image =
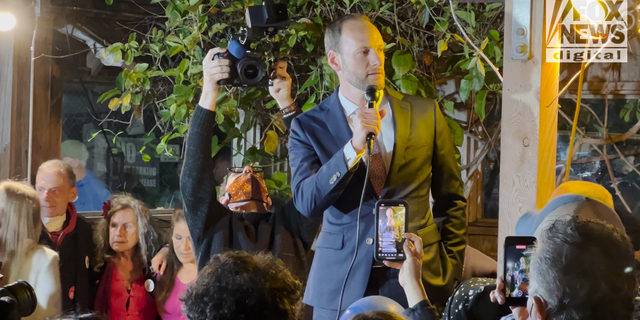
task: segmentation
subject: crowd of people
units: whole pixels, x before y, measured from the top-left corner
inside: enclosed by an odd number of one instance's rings
[[[305,114],[291,100],[291,80],[284,63],[278,63],[269,90],[281,109],[290,133],[289,147],[293,200],[280,206],[273,204],[259,167],[220,169],[221,158],[212,159],[212,129],[215,125],[218,81],[230,77],[230,61],[212,57],[225,49],[217,48],[209,51],[203,62],[203,91],[191,118],[181,176],[182,209],[173,213],[170,232],[164,235],[144,203],[128,194],[115,194],[101,205],[103,215],[95,229],[77,211],[79,173],[86,176],[81,162],[50,160],[39,166],[34,186],[14,181],[0,182],[0,285],[24,279],[33,286],[38,301],[35,311],[25,319],[237,319],[300,320],[305,303],[313,308],[313,319],[407,319],[418,320],[453,319],[497,319],[504,318],[544,320],[638,319],[635,308],[638,285],[633,245],[607,191],[598,185],[570,182],[562,185],[542,211],[525,215],[516,226],[516,235],[537,237],[536,248],[510,272],[519,276],[508,281],[520,282],[527,277],[528,305],[505,308],[504,278],[463,280],[466,239],[465,197],[451,137],[443,115],[433,100],[384,91],[384,43],[378,29],[363,15],[347,15],[337,19],[327,29],[325,39],[328,63],[341,80],[333,95]],[[374,261],[375,223],[394,241],[401,244],[406,256],[405,261]],[[395,222],[393,209],[377,222],[371,213],[378,199],[400,199],[407,200],[406,229]],[[383,296],[394,307],[372,306],[368,312],[357,312],[349,307],[371,296]],[[363,92],[369,85],[384,93],[373,109],[368,109]],[[365,152],[369,134],[375,134],[371,154]],[[82,200],[82,205],[95,205],[95,200]]]

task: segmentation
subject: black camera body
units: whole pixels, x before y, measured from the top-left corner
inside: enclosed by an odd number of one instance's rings
[[[18,281],[0,288],[0,319],[7,320],[19,320],[23,317],[26,317],[32,314],[35,310],[37,306],[37,298],[33,287],[25,281]]]
[[[214,60],[221,59],[226,59],[230,60],[230,71],[228,79],[223,79],[218,81],[218,85],[227,85],[235,87],[259,87],[268,86],[269,82],[267,71],[266,63],[262,61],[261,57],[251,52],[247,52],[239,59],[237,58],[228,51],[216,53],[213,58]]]
[[[248,6],[245,13],[247,27],[243,28],[231,38],[226,52],[214,54],[213,60],[226,59],[231,61],[229,78],[217,81],[219,85],[226,85],[236,87],[265,87],[269,85],[269,78],[267,70],[267,63],[263,61],[263,57],[246,49],[250,46],[251,42],[259,40],[267,36],[272,37],[276,35],[277,31],[288,27],[290,22],[288,18],[287,7],[283,4],[274,4],[272,0],[266,0],[263,5]],[[279,52],[279,48],[274,48],[274,52]]]

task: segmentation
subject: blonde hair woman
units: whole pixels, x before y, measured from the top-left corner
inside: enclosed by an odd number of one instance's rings
[[[30,186],[22,183],[10,181],[2,181],[0,185],[0,259],[3,263],[0,271],[5,277],[0,281],[0,285],[5,285],[20,280],[26,281],[34,288],[37,299],[37,307],[31,316],[22,319],[41,319],[59,314],[61,310],[61,293],[59,270],[59,258],[56,252],[37,243],[42,229],[42,223],[40,217],[40,202],[37,192]]]
[[[151,294],[154,286],[150,279],[152,275],[149,269],[150,260],[160,246],[160,239],[151,223],[151,214],[145,204],[129,195],[116,195],[103,206],[104,219],[100,222],[94,235],[97,249],[97,263],[96,270],[103,267],[104,271],[94,305],[94,310],[109,319],[126,319],[153,320],[157,318],[156,302]]]

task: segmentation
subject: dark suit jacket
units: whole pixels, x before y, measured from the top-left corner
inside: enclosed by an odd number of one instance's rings
[[[305,302],[315,307],[337,310],[341,287],[357,244],[359,250],[346,286],[343,305],[344,309],[364,295],[374,258],[374,204],[378,199],[371,183],[367,181],[367,189],[361,214],[359,243],[356,243],[356,223],[359,201],[364,183],[365,167],[362,162],[352,172],[347,168],[342,149],[353,136],[336,91],[333,95],[311,110],[300,115],[293,120],[289,139],[289,153],[292,172],[292,187],[294,203],[300,212],[309,217],[323,216],[322,229],[316,244],[316,251],[304,298]],[[386,94],[392,106],[396,133],[392,162],[381,197],[385,199],[405,199],[408,203],[408,232],[417,233],[424,241],[423,281],[431,302],[438,306],[444,306],[456,283],[461,277],[466,241],[465,201],[459,167],[455,158],[454,145],[447,123],[434,101],[418,97]],[[434,213],[444,218],[441,230],[435,224],[430,208],[430,190],[435,200]]]

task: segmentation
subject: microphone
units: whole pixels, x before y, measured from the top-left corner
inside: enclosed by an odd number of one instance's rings
[[[377,90],[374,86],[370,85],[366,87],[365,93],[365,97],[367,104],[367,108],[371,109],[375,107],[375,103],[379,100],[380,96],[380,91]],[[367,136],[367,146],[370,153],[371,153],[373,141],[375,138],[375,134],[370,132]]]

